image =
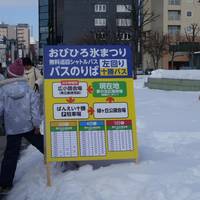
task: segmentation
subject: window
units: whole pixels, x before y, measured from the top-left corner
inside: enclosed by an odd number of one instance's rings
[[[126,32],[120,32],[118,33],[117,34],[117,39],[120,40],[124,40],[122,41],[126,40],[130,40],[131,38],[131,34]]]
[[[168,5],[180,5],[181,0],[168,0]]]
[[[95,4],[94,7],[95,12],[106,12],[106,4]]]
[[[40,33],[44,33],[48,32],[48,27],[40,27]]]
[[[48,13],[40,13],[40,19],[48,19]]]
[[[40,20],[39,22],[41,27],[42,26],[47,26],[48,24],[48,20],[44,19],[46,20]]]
[[[40,6],[47,5],[48,5],[48,0],[40,0],[39,3]]]
[[[187,11],[187,17],[191,17],[192,16],[192,12],[191,11]]]
[[[116,8],[116,12],[131,12],[131,5],[127,5],[129,4],[125,5],[117,5]]]
[[[46,40],[47,37],[48,39],[48,34],[47,33],[43,33],[39,36],[41,36],[41,40]]]
[[[192,31],[192,27],[191,26],[187,26],[189,27],[186,27],[186,31],[189,33],[193,32]]]
[[[106,19],[104,18],[96,18],[94,19],[95,21],[94,22],[95,26],[106,26]]]
[[[177,25],[169,25],[168,28],[168,33],[171,35],[175,35],[180,34],[180,31],[181,27]]]
[[[106,35],[105,32],[98,32],[95,34],[95,38],[99,40],[105,40],[106,39]]]
[[[181,12],[179,11],[168,11],[168,20],[180,20]]]
[[[38,9],[40,9],[40,12],[48,12],[48,6],[42,6]]]
[[[120,19],[116,19],[116,25],[119,26],[131,26],[132,22],[131,24],[131,19],[122,19],[118,18]]]
[[[40,35],[40,44],[43,44],[39,46],[42,46],[47,43],[47,38],[49,37],[42,39],[41,38],[42,35]]]

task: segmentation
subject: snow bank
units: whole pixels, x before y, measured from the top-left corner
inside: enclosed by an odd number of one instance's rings
[[[46,172],[42,155],[31,146],[25,151],[18,165],[14,184],[15,186],[7,199],[12,200],[85,200],[158,200],[200,200],[200,194],[200,125],[199,121],[200,109],[199,92],[185,92],[150,90],[143,87],[144,81],[142,78],[135,80],[136,109],[137,113],[137,124],[139,144],[139,163],[137,164],[131,161],[117,162],[95,162],[92,164],[86,162],[76,171],[68,170],[62,173],[62,168],[57,164],[52,164],[52,175],[53,187],[46,187]]]
[[[200,80],[200,70],[171,70],[157,69],[159,70],[152,71],[152,74],[148,77],[153,78],[162,78],[179,79],[185,79]]]

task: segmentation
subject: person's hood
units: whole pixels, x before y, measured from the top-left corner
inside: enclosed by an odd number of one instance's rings
[[[6,79],[2,81],[0,81],[0,88],[3,87],[4,92],[10,97],[14,99],[18,99],[24,97],[26,93],[26,87],[21,87],[26,81],[26,79],[24,78],[12,78],[10,79]]]

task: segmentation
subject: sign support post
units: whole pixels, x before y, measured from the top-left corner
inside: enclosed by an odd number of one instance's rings
[[[51,187],[52,186],[51,175],[51,166],[49,162],[47,162],[46,165],[47,179],[47,186]]]

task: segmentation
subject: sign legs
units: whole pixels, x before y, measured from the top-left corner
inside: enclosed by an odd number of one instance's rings
[[[50,187],[52,186],[51,175],[51,166],[49,162],[46,163],[47,179],[47,186]]]

